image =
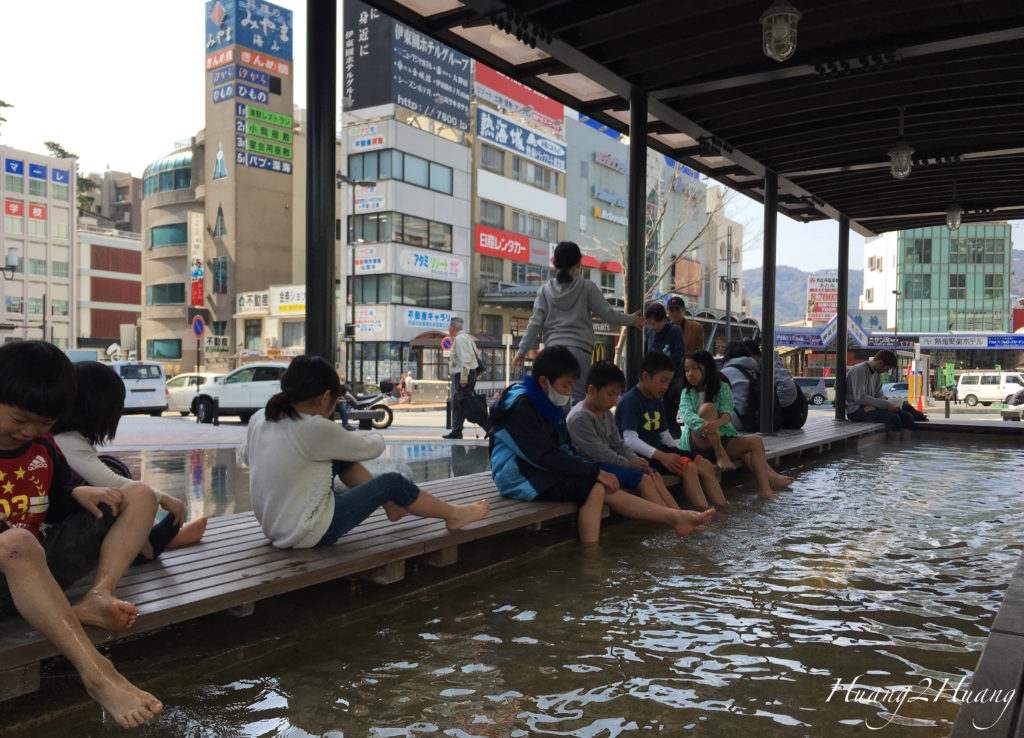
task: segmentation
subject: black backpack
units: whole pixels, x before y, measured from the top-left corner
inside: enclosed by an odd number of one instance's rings
[[[744,432],[760,432],[761,389],[760,382],[760,372],[753,372],[743,367],[732,366],[748,379],[748,390],[747,407],[745,412],[740,412],[738,408],[734,407],[734,411],[739,419]],[[782,409],[776,393],[773,392],[775,409],[773,415],[773,427],[776,432],[781,428],[782,416]]]

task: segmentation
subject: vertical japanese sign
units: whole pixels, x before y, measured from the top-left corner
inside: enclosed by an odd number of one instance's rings
[[[190,276],[191,287],[189,304],[194,307],[201,307],[204,303],[204,264],[203,260],[205,235],[204,230],[204,215],[200,212],[190,212],[188,224]]]
[[[210,0],[206,5],[206,21],[205,48],[207,55],[236,44],[245,47],[261,54],[288,61],[292,61],[292,42],[293,32],[292,11],[261,0]]]

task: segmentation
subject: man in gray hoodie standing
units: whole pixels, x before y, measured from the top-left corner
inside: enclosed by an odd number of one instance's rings
[[[580,374],[573,386],[572,404],[582,401],[586,394],[585,379],[589,370],[595,344],[594,319],[615,325],[641,328],[645,322],[640,310],[632,314],[627,314],[612,307],[594,282],[582,278],[582,254],[577,244],[563,240],[555,249],[553,259],[556,276],[541,287],[535,300],[532,317],[523,335],[513,365],[522,365],[525,355],[541,342],[546,346],[558,345],[567,347],[579,363]]]

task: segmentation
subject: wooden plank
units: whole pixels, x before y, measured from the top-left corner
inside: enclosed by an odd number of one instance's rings
[[[982,690],[988,690],[987,699],[963,702],[956,717],[951,738],[983,737],[1004,738],[1011,735],[1011,730],[1018,717],[1020,688],[1024,682],[1024,638],[1004,633],[992,632],[987,640],[985,647],[969,688],[972,695],[980,695]],[[1007,693],[1015,689],[1009,704],[1007,706]]]
[[[1024,637],[1024,555],[1022,555],[1004,596],[1003,601],[992,626],[992,630],[1018,636]]]
[[[38,661],[0,672],[0,701],[8,700],[37,691],[40,685],[40,667]]]

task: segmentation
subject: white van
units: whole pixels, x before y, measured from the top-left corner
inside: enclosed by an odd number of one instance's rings
[[[972,407],[980,403],[987,406],[993,403],[1008,403],[1013,396],[1024,387],[1024,375],[1018,372],[992,371],[980,371],[961,374],[957,386],[957,398]]]
[[[112,362],[111,367],[118,373],[125,385],[126,392],[124,408],[124,413],[147,413],[158,418],[168,407],[168,398],[165,375],[161,364],[155,362],[135,361]]]

